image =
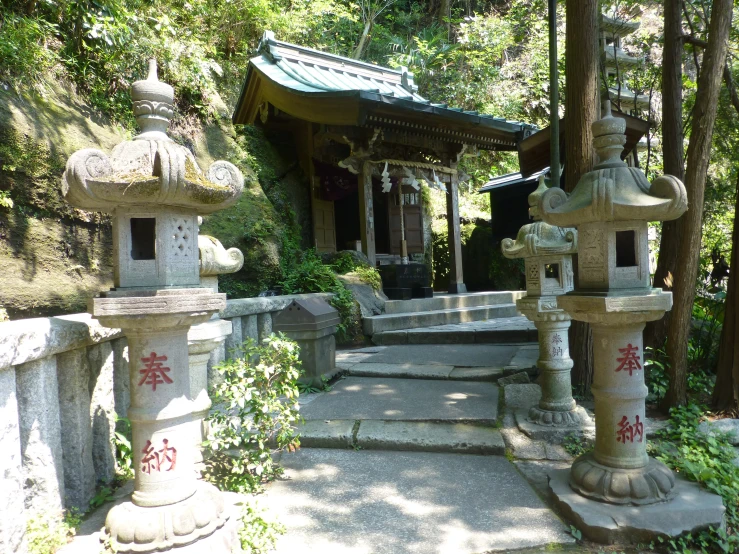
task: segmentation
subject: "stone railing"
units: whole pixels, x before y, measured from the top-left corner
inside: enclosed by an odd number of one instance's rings
[[[72,508],[86,511],[97,487],[114,479],[116,454],[114,440],[116,417],[125,417],[130,400],[127,340],[118,330],[105,328],[88,314],[75,314],[66,316],[20,320],[0,323],[0,544],[2,552],[20,552],[28,515]],[[235,346],[250,337],[260,341],[272,332],[272,317],[295,298],[321,296],[329,298],[330,294],[320,295],[298,295],[229,300],[220,317],[231,321],[233,332],[211,355],[209,366],[220,363]]]

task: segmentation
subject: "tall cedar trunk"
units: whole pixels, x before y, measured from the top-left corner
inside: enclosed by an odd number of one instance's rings
[[[439,4],[438,15],[438,23],[448,28],[450,27],[450,23],[446,20],[450,17],[450,0],[440,0]]]
[[[596,31],[598,22],[599,8],[598,0],[566,0],[566,61],[565,74],[566,80],[565,103],[565,190],[571,193],[582,175],[591,170],[594,164],[593,138],[591,124],[596,120],[598,112],[598,39]],[[591,387],[593,371],[593,354],[592,333],[588,324],[580,322],[573,321],[569,336],[570,354],[574,362],[572,373],[572,381],[574,385],[584,391]]]
[[[674,275],[673,287],[674,303],[667,336],[667,352],[671,365],[669,386],[665,400],[666,408],[686,403],[687,359],[687,350],[698,269],[705,186],[710,158],[712,137],[727,49],[727,42],[732,16],[732,0],[714,0],[711,11],[708,41],[699,78],[693,115],[693,122],[687,155],[686,185],[689,210],[678,222],[682,235],[678,250],[678,258],[682,265]]]
[[[725,302],[725,309],[722,332],[719,347],[719,357],[717,367],[717,378],[713,393],[712,402],[714,409],[722,411],[730,411],[736,413],[739,409],[739,348],[735,347],[739,339],[739,325],[737,325],[739,294],[739,266],[736,261],[739,257],[739,219],[737,215],[739,211],[739,171],[737,171],[737,181],[735,207],[735,217],[733,227],[732,249],[730,271]],[[739,93],[733,80],[731,71],[727,63],[724,68],[724,80],[729,91],[731,102],[735,110],[739,115]]]
[[[682,32],[682,0],[666,0],[664,10],[664,37],[662,90],[663,142],[664,172],[684,181],[683,139],[682,123],[682,63],[683,43],[681,38]],[[654,277],[654,286],[668,290],[672,290],[672,279],[676,272],[678,247],[680,242],[680,227],[677,221],[670,221],[663,224],[657,267]],[[647,323],[644,335],[645,345],[654,348],[661,348],[666,340],[670,311],[662,319]]]
[[[719,354],[717,368],[717,377],[712,399],[713,406],[715,410],[736,412],[739,407],[739,349],[736,345],[739,341],[739,325],[737,325],[737,301],[739,301],[739,266],[737,262],[739,255],[739,204],[739,171],[737,177],[737,193],[735,203],[735,216],[733,225],[732,250],[723,324],[719,348]]]

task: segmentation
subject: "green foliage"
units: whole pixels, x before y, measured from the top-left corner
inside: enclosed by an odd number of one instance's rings
[[[265,510],[261,509],[254,503],[249,502],[245,505],[242,511],[241,518],[241,527],[238,532],[239,537],[244,554],[267,554],[273,550],[280,535],[284,534],[287,530],[284,526],[268,518]]]
[[[119,478],[124,479],[130,479],[134,477],[132,446],[132,432],[130,420],[117,416],[115,426],[114,443],[116,450],[116,473]]]
[[[36,512],[28,516],[26,526],[26,537],[29,554],[53,554],[71,540],[74,536],[81,523],[81,517],[74,509],[66,512]]]
[[[336,274],[346,274],[356,270],[356,269],[367,265],[360,261],[348,251],[341,251],[336,254],[330,264]]]
[[[58,30],[55,25],[42,19],[31,18],[17,15],[0,9],[0,61],[0,81],[9,81],[13,86],[18,86],[22,83],[37,85],[43,80],[44,73],[50,69],[58,60],[58,54],[55,47],[49,44]]]
[[[322,392],[329,392],[332,388],[329,384],[329,380],[325,375],[321,375],[320,382],[314,381],[307,383],[299,382],[298,385],[299,392],[302,394],[306,394]]]
[[[98,488],[95,494],[90,501],[89,504],[90,509],[93,510],[99,507],[107,502],[113,498],[113,488],[106,486],[102,486]]]
[[[576,457],[586,453],[592,450],[593,446],[592,442],[588,440],[581,435],[576,433],[571,433],[566,435],[562,443],[563,448],[572,456]]]
[[[656,433],[656,440],[650,444],[651,454],[675,471],[721,497],[726,509],[726,530],[712,529],[708,531],[690,534],[677,539],[659,541],[658,548],[671,552],[734,552],[739,550],[739,536],[736,532],[739,528],[739,468],[733,462],[736,456],[727,435],[720,433],[704,434],[698,431],[698,426],[704,416],[702,408],[695,403],[685,406],[671,409],[669,424],[667,428]]]
[[[381,277],[379,272],[376,268],[367,266],[358,266],[352,273],[358,276],[363,281],[371,286],[376,291],[381,290],[382,286]]]
[[[285,276],[280,285],[284,294],[317,293],[333,293],[334,297],[330,301],[331,305],[338,310],[341,321],[337,331],[337,339],[339,343],[353,342],[361,333],[357,303],[351,293],[337,277],[331,266],[322,263],[314,249],[305,251],[299,258],[286,258]],[[299,260],[296,264],[295,259]]]
[[[223,490],[242,492],[260,491],[262,483],[270,480],[281,474],[282,470],[273,460],[272,451],[295,450],[300,444],[292,426],[299,420],[297,379],[300,373],[297,344],[280,335],[273,334],[258,345],[250,338],[234,354],[239,357],[227,360],[215,368],[223,379],[210,391],[215,408],[208,417],[210,432],[203,446],[207,448],[205,478]]]
[[[11,209],[14,207],[14,203],[8,191],[0,191],[0,207],[3,207],[7,209]]]
[[[648,389],[648,400],[658,402],[664,399],[669,386],[669,377],[667,370],[669,363],[665,349],[663,348],[657,350],[647,347],[648,356],[645,360],[645,372],[646,382]]]

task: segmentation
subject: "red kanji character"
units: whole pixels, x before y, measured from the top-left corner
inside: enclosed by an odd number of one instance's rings
[[[643,423],[639,421],[641,420],[637,414],[636,420],[633,426],[634,431],[633,432],[635,439],[638,435],[638,442],[643,442],[644,428]]]
[[[141,358],[141,361],[146,364],[144,368],[139,371],[143,376],[137,385],[140,386],[143,384],[152,385],[152,390],[156,391],[157,384],[172,383],[173,381],[166,373],[170,371],[170,367],[163,367],[162,362],[167,360],[167,356],[157,356],[155,352],[152,352],[149,357]]]
[[[147,440],[144,448],[142,452],[144,456],[141,461],[142,465],[142,471],[146,473],[150,474],[152,470],[159,471],[159,459],[158,455],[154,452],[154,448],[151,444],[151,440]]]
[[[616,372],[622,371],[628,371],[631,377],[634,370],[640,370],[642,368],[639,362],[640,356],[636,354],[639,348],[638,346],[633,346],[629,343],[626,348],[619,349],[620,353],[624,354],[624,357],[616,359],[621,364],[617,367]]]
[[[168,439],[163,439],[163,443],[164,445],[163,449],[159,450],[158,461],[160,469],[163,462],[170,462],[170,467],[165,471],[170,471],[174,470],[176,466],[177,450],[172,447],[168,447]]]
[[[628,441],[633,443],[634,435],[634,428],[629,422],[627,417],[623,416],[621,420],[618,424],[620,429],[616,432],[617,438],[617,442],[621,442],[625,444]]]

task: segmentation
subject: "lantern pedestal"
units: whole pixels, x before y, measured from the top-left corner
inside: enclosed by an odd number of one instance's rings
[[[557,308],[557,297],[553,296],[537,297],[523,297],[517,301],[517,308],[537,327],[539,340],[539,356],[536,366],[542,372],[540,377],[542,397],[538,405],[531,408],[528,413],[527,420],[537,425],[557,427],[577,427],[591,425],[591,420],[585,409],[577,405],[572,396],[570,373],[574,361],[569,357],[568,334],[571,318],[564,310]]]
[[[641,294],[623,295],[618,293],[585,295],[580,292],[560,297],[560,305],[576,319],[590,323],[593,331],[594,355],[594,373],[592,389],[595,403],[596,437],[594,452],[576,458],[571,470],[570,484],[574,490],[587,497],[616,504],[644,505],[667,500],[673,496],[674,475],[664,464],[647,456],[645,428],[645,401],[648,391],[644,382],[643,361],[643,330],[646,322],[660,319],[672,304],[672,294],[658,289],[646,289]]]
[[[193,424],[193,399],[188,360],[188,332],[191,325],[205,322],[214,314],[225,307],[225,294],[213,294],[208,288],[112,291],[91,300],[90,311],[104,326],[122,329],[128,338],[131,402],[128,414],[132,426],[135,486],[131,501],[113,507],[107,515],[104,535],[116,552],[135,553],[160,551],[193,543],[222,530],[230,517],[220,492],[211,485],[197,481],[194,464],[199,451],[195,445],[196,428]],[[223,530],[228,536],[213,540],[223,549],[208,552],[231,553],[236,540],[232,525]]]

